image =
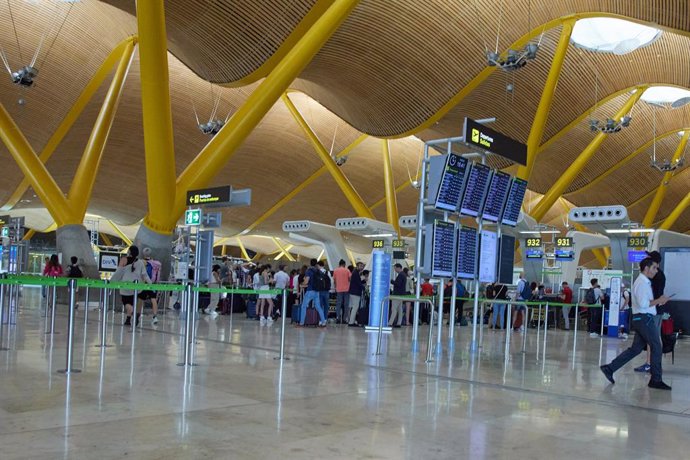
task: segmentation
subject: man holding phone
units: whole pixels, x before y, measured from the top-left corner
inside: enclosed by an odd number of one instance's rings
[[[640,274],[633,285],[632,296],[632,328],[636,333],[632,346],[624,351],[610,363],[600,367],[606,378],[613,384],[615,383],[613,376],[614,372],[623,366],[643,351],[647,344],[651,351],[651,378],[647,387],[671,391],[671,387],[662,381],[662,368],[661,364],[662,350],[661,338],[654,321],[657,305],[663,305],[668,302],[669,297],[663,295],[655,299],[653,294],[651,282],[658,270],[658,263],[650,258],[645,258],[640,264]]]

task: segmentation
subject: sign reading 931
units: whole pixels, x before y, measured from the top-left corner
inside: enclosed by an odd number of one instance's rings
[[[542,239],[539,237],[535,237],[533,238],[526,238],[525,243],[526,247],[531,248],[541,248],[542,244]]]

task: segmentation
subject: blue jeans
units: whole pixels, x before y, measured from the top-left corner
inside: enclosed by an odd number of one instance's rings
[[[651,374],[651,381],[658,382],[662,380],[662,368],[661,364],[662,352],[662,347],[661,338],[658,330],[655,325],[655,319],[653,315],[641,314],[634,314],[632,321],[632,330],[635,331],[635,336],[631,347],[624,351],[609,364],[610,368],[614,372],[623,366],[643,351],[648,344],[651,350],[650,370]]]
[[[326,321],[323,310],[321,306],[320,296],[318,291],[308,290],[304,294],[304,298],[300,310],[300,324],[304,325],[306,317],[306,313],[309,303],[313,301],[314,306],[317,310],[321,323]]]
[[[338,321],[344,321],[348,318],[347,314],[347,310],[348,306],[349,296],[348,292],[338,292],[336,295],[336,313]]]
[[[504,328],[504,314],[506,305],[501,303],[502,304],[493,304],[493,312],[492,325],[496,328],[497,318],[500,318],[499,323],[499,328]]]

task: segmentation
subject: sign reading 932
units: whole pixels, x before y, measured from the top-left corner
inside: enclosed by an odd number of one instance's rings
[[[643,236],[631,236],[627,238],[627,247],[633,247],[631,248],[642,247],[646,247],[648,243],[648,241],[647,237]]]
[[[541,248],[542,244],[542,239],[540,238],[534,237],[536,238],[527,238],[525,241],[526,247],[531,248]]]

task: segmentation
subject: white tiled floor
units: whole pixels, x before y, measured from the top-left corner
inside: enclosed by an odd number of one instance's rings
[[[280,340],[280,323],[265,328],[240,316],[199,319],[196,368],[180,368],[182,322],[168,313],[154,329],[147,321],[144,329],[133,334],[127,327],[108,325],[108,349],[95,348],[99,340],[98,312],[91,310],[86,327],[80,309],[75,332],[74,365],[83,371],[68,377],[56,372],[65,366],[66,308],[60,306],[55,335],[46,335],[36,291],[26,290],[16,326],[4,327],[4,344],[12,349],[0,352],[0,458],[82,458],[86,459],[211,458],[349,459],[360,458],[684,458],[690,441],[690,360],[687,355],[689,341],[678,343],[675,366],[664,358],[664,379],[675,388],[670,393],[647,389],[647,377],[633,372],[632,365],[642,362],[642,356],[616,374],[617,385],[609,386],[598,369],[599,361],[608,361],[632,340],[592,339],[579,332],[574,355],[573,332],[549,331],[543,360],[543,331],[528,330],[526,353],[521,353],[521,336],[514,333],[508,361],[504,359],[504,334],[485,330],[480,351],[469,353],[470,327],[457,328],[455,352],[449,354],[445,328],[442,352],[431,365],[424,362],[426,339],[419,355],[410,352],[411,328],[398,329],[384,339],[385,356],[374,357],[375,336],[358,329],[330,325],[326,330],[288,328],[286,332],[288,361],[276,361]],[[429,329],[420,328],[423,339]]]

